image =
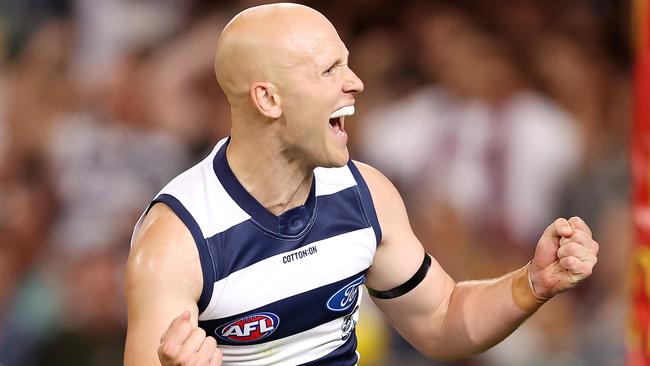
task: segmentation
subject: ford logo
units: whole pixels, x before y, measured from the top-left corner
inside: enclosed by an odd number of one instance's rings
[[[344,311],[348,309],[354,305],[358,296],[359,286],[365,282],[365,276],[361,276],[340,289],[333,295],[329,299],[327,303],[327,308],[333,311],[338,311],[336,312]]]

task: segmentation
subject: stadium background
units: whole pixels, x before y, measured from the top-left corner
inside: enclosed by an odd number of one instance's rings
[[[323,12],[336,26],[351,52],[350,63],[367,87],[357,98],[357,114],[346,123],[353,158],[376,165],[398,185],[407,203],[413,226],[429,252],[458,280],[499,275],[527,263],[541,229],[556,216],[580,215],[590,223],[602,249],[594,277],[576,290],[553,299],[501,345],[481,356],[444,365],[483,366],[610,366],[625,364],[625,338],[635,345],[641,330],[626,334],[629,297],[626,275],[633,241],[628,151],[632,115],[633,3],[613,0],[397,1],[393,0],[303,1]],[[126,319],[122,282],[132,225],[151,197],[172,177],[199,159],[219,137],[227,134],[229,109],[212,73],[212,55],[221,28],[236,12],[260,1],[147,0],[0,0],[0,365],[121,365]],[[440,365],[420,357],[384,324],[380,315],[368,303],[359,325],[362,365]]]

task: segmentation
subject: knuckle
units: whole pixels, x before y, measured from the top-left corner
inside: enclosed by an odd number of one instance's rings
[[[591,241],[593,241],[593,245],[595,253],[598,253],[600,246],[598,242],[594,240]]]
[[[213,337],[209,336],[205,338],[204,343],[212,349],[216,349],[217,345],[216,339]]]
[[[163,361],[167,360],[168,358],[164,352],[163,353],[162,347],[159,347],[157,351],[157,354],[160,360]]]
[[[204,329],[199,327],[197,327],[193,329],[193,331],[194,335],[199,336],[202,338],[204,338],[206,337],[206,333]]]
[[[191,325],[188,323],[179,323],[171,329],[171,326],[168,332],[170,334],[166,335],[169,337],[171,335],[175,334],[179,335],[180,334],[189,334],[191,330]]]
[[[576,229],[575,231],[574,229],[573,239],[580,242],[585,241],[585,240],[587,237],[586,233],[582,230],[580,229]]]
[[[223,357],[223,353],[222,350],[217,348],[214,353],[213,356],[213,358],[219,361],[222,361]]]
[[[212,356],[214,357],[218,357],[216,356],[221,357],[223,353],[223,351],[222,350],[218,348],[214,348],[212,351]]]
[[[192,354],[183,353],[183,354],[178,355],[175,360],[176,360],[176,362],[182,365],[187,365],[191,364]]]
[[[184,331],[191,331],[193,327],[188,321],[183,321],[180,325],[180,329],[182,329]]]
[[[578,252],[579,248],[578,244],[574,242],[570,242],[565,245],[558,250],[558,255],[561,257],[568,257],[575,256]]]
[[[575,242],[570,242],[570,243],[566,245],[566,250],[568,255],[570,256],[574,256],[578,254],[580,247],[579,249],[579,244]]]
[[[170,344],[166,343],[164,343],[159,347],[158,352],[160,357],[161,356],[167,359],[171,359],[175,358],[176,355],[173,348]]]
[[[572,256],[568,256],[561,259],[560,262],[562,266],[563,267],[568,270],[574,270],[576,266],[576,261],[578,260],[574,257]]]

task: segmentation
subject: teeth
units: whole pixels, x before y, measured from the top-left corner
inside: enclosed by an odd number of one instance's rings
[[[349,116],[354,114],[355,112],[355,107],[352,105],[344,107],[343,107],[339,109],[331,114],[330,118],[335,118],[343,116]]]

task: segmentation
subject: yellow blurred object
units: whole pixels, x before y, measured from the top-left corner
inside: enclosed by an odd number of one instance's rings
[[[633,50],[637,52],[647,44],[648,30],[647,32],[648,22],[648,0],[636,0],[632,2],[631,31],[632,35],[631,39],[633,43]]]
[[[356,328],[356,332],[358,343],[357,349],[360,355],[359,366],[377,366],[386,365],[386,360],[389,360],[390,352],[389,329],[387,324],[378,308],[370,300],[366,290],[364,288],[365,293],[362,301],[359,322]]]

